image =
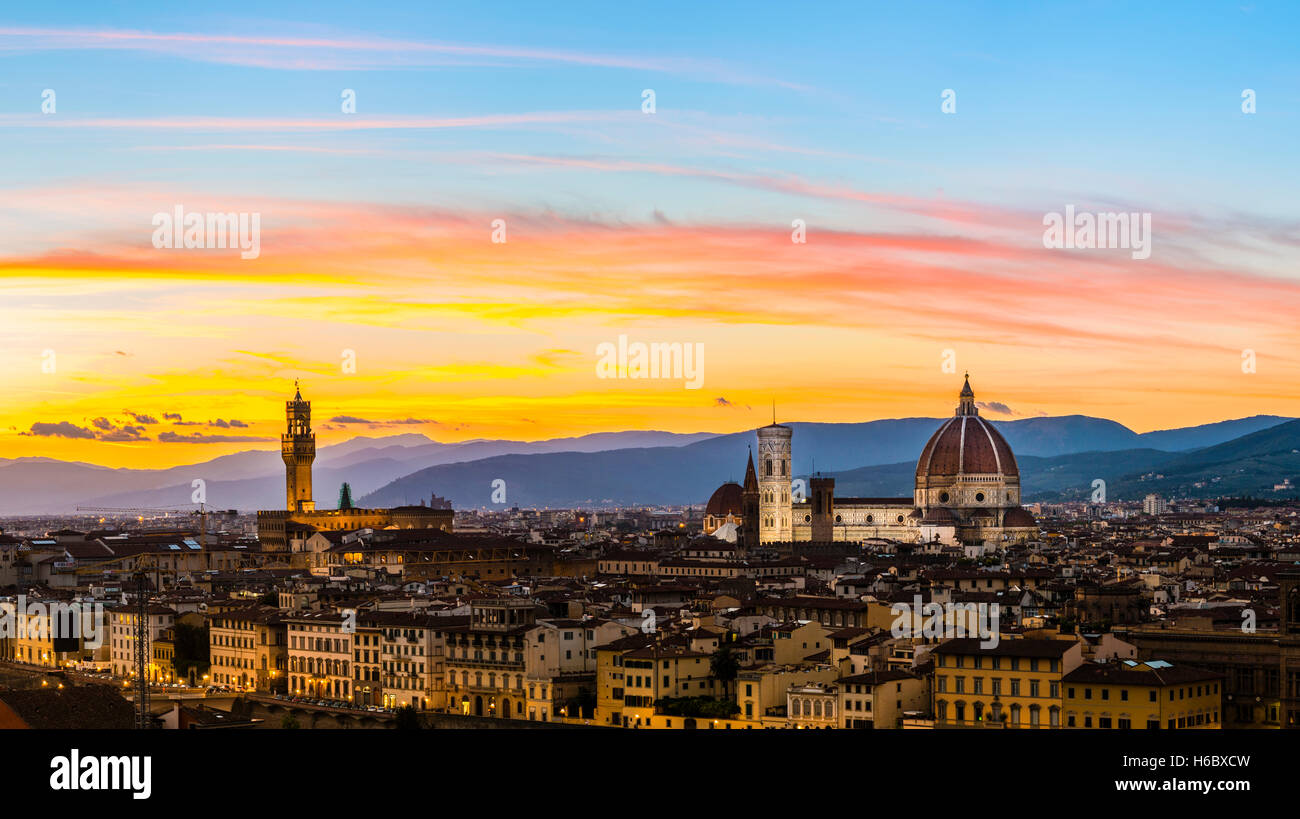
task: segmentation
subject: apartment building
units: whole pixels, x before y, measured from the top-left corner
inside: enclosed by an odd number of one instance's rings
[[[1220,674],[1187,666],[1176,666],[1163,660],[1140,662],[1130,660],[1100,663],[1085,663],[1063,677],[1065,728],[1128,729],[1221,729],[1224,691]]]
[[[136,666],[135,653],[137,613],[134,604],[106,609],[109,623],[110,657],[112,674],[123,678],[135,675]],[[153,642],[161,637],[164,631],[172,627],[177,615],[173,609],[151,603],[147,608],[146,623],[149,644],[145,647],[147,656],[153,658]],[[156,670],[151,662],[150,677],[156,678]]]
[[[331,611],[322,611],[288,616],[284,618],[288,643],[287,652],[289,682],[287,686],[289,694],[345,702],[350,701],[354,694],[353,661],[353,632],[356,621],[355,616]]]
[[[838,727],[845,729],[896,729],[901,727],[906,712],[925,712],[929,709],[930,695],[928,679],[900,670],[881,670],[841,678],[836,681],[838,689]]]
[[[210,676],[211,683],[264,692],[284,691],[289,687],[286,678],[288,658],[286,621],[277,609],[261,606],[232,609],[208,615]]]
[[[1053,728],[1061,726],[1063,677],[1083,663],[1082,645],[1079,641],[1042,639],[1001,639],[996,646],[985,647],[979,638],[959,638],[944,642],[933,649],[931,655],[935,660],[933,706],[936,726],[945,728],[964,727]]]

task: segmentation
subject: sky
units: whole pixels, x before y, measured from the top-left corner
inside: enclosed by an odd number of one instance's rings
[[[736,431],[780,421],[849,421],[951,414],[965,371],[991,419],[1080,414],[1111,418],[1140,432],[1260,414],[1299,415],[1300,204],[1294,146],[1300,127],[1300,11],[1288,3],[830,3],[807,9],[785,3],[391,3],[367,5],[312,3],[9,4],[0,22],[0,458],[43,456],[114,466],[163,467],[276,444],[296,378],[312,403],[319,443],[416,431],[443,442],[493,437],[532,440],[614,430]],[[257,255],[220,247],[158,247],[159,219],[175,213],[257,215]],[[1047,247],[1045,219],[1069,212],[1149,218],[1148,256],[1131,247]],[[603,348],[628,343],[682,344],[697,352],[698,377],[633,378],[601,366]]]

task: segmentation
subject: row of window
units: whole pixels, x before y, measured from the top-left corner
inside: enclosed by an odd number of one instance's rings
[[[1175,689],[1171,688],[1167,691],[1169,701],[1180,700],[1194,696],[1215,695],[1219,694],[1219,683],[1214,683]],[[1099,688],[1099,699],[1105,701],[1111,698],[1111,688]],[[1158,698],[1157,690],[1153,688],[1147,691],[1147,698],[1149,702],[1157,702]],[[1082,691],[1084,701],[1093,699],[1093,689],[1085,686]],[[1128,689],[1120,689],[1120,701],[1128,701],[1130,693]],[[1076,699],[1076,688],[1072,686],[1067,688],[1067,698]]]
[[[984,694],[984,678],[979,676],[972,677],[969,692],[966,686],[967,678],[963,676],[953,676],[951,692],[948,685],[949,676],[936,676],[936,690],[940,693],[961,693]],[[1009,682],[1008,696],[1016,697],[1023,696],[1034,698],[1042,696],[1042,688],[1039,680],[1029,680],[1028,693],[1023,693],[1022,681],[1018,678],[1011,678]],[[1003,693],[1003,679],[992,677],[990,694],[1000,697]],[[1050,681],[1047,689],[1049,698],[1060,698],[1060,684],[1056,681]]]
[[[1080,717],[1073,713],[1067,713],[1066,722],[1067,727],[1074,727],[1108,729],[1132,729],[1131,717],[1124,715],[1112,718],[1109,714],[1096,717],[1095,724],[1093,715],[1085,714]],[[1200,713],[1166,719],[1166,729],[1177,729],[1216,724],[1219,722],[1219,710],[1208,710]],[[1147,729],[1156,730],[1161,727],[1160,720],[1148,718],[1146,722]]]

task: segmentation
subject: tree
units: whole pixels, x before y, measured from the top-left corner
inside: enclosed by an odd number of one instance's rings
[[[173,660],[173,664],[177,678],[183,678],[189,676],[191,668],[195,669],[194,677],[199,678],[208,670],[210,662],[209,625],[205,620],[201,626],[177,621],[173,627],[175,652]]]
[[[727,696],[730,686],[737,678],[739,671],[739,665],[730,645],[724,642],[713,654],[710,659],[710,678],[722,682],[724,697]]]
[[[350,486],[348,482],[343,482],[340,488],[339,497],[337,508],[341,510],[346,509],[352,509],[353,505]]]

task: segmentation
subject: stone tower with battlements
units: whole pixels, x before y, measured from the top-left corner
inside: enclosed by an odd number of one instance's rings
[[[314,511],[312,483],[312,468],[315,456],[315,438],[311,428],[311,403],[303,399],[295,383],[296,391],[295,397],[286,403],[287,430],[282,436],[282,458],[286,467],[286,508],[292,512]]]

